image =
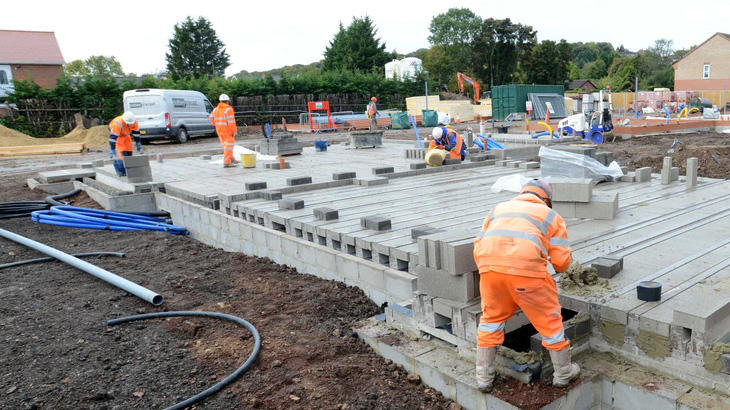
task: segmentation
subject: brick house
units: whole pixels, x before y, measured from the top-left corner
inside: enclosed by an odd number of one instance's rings
[[[12,79],[31,79],[37,84],[44,88],[52,88],[56,86],[56,80],[62,72],[65,62],[54,33],[49,32],[6,30],[0,30],[0,99],[6,96],[8,92],[12,92]]]
[[[705,90],[724,90],[726,82],[730,83],[730,34],[717,33],[673,64],[675,72],[674,91]]]

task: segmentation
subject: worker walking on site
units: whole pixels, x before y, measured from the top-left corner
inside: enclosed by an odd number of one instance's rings
[[[377,107],[377,98],[373,96],[370,102],[367,107],[367,113],[370,120],[370,130],[373,131],[378,129],[377,122],[377,116],[379,113]]]
[[[221,94],[219,98],[219,103],[210,115],[209,119],[215,128],[223,149],[223,167],[234,167],[239,161],[235,160],[233,156],[233,149],[235,142],[235,137],[237,134],[237,127],[233,108],[229,105],[230,99],[227,94]]]
[[[571,263],[571,249],[568,241],[565,220],[552,209],[550,186],[544,181],[536,179],[525,184],[519,195],[509,201],[499,204],[486,217],[481,231],[474,242],[474,257],[480,273],[480,287],[482,314],[477,332],[477,346],[476,376],[479,391],[490,392],[493,387],[497,346],[504,342],[505,323],[520,307],[542,338],[542,344],[549,352],[554,367],[553,386],[565,387],[580,374],[579,365],[571,363],[570,341],[565,337],[556,283],[547,270],[548,260],[557,272],[567,271]]]
[[[109,144],[111,149],[110,156],[113,160],[113,166],[118,176],[126,176],[126,169],[123,162],[123,157],[128,156],[132,156],[133,152],[132,143],[132,138],[134,138],[138,152],[141,152],[141,136],[139,130],[139,125],[133,112],[128,111],[112,120],[109,125],[110,134],[109,139]],[[119,159],[116,159],[117,155]]]
[[[432,139],[429,144],[428,151],[430,151],[435,148],[444,149],[449,153],[450,158],[459,158],[464,161],[466,154],[466,148],[463,139],[455,130],[442,126],[438,126],[433,128],[431,135]]]

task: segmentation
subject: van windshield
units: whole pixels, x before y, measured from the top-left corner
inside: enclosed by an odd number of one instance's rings
[[[137,116],[142,116],[146,115],[149,116],[162,114],[164,105],[162,97],[153,95],[135,95],[127,97],[127,108]]]

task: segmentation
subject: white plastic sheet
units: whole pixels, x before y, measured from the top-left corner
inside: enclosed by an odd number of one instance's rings
[[[279,157],[268,155],[264,155],[252,150],[246,148],[241,146],[235,145],[233,151],[233,156],[236,161],[241,161],[241,155],[246,154],[256,154],[257,158],[257,161],[276,161]],[[223,158],[222,158],[209,162],[211,164],[223,164]]]
[[[498,178],[492,186],[491,188],[491,192],[496,193],[503,191],[514,192],[519,193],[524,185],[532,178],[528,178],[521,174],[512,174],[514,175],[509,175]]]
[[[607,166],[592,158],[585,155],[559,150],[550,149],[543,146],[540,148],[539,155],[541,159],[541,175],[543,179],[547,177],[570,178],[588,178],[592,179],[594,184],[603,181],[610,181],[621,178],[623,175],[620,165],[614,161]]]

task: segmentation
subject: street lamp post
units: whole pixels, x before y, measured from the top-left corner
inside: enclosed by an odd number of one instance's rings
[[[424,70],[425,92],[426,102],[425,107],[427,111],[428,109],[428,86],[427,77],[429,73],[429,72]]]

